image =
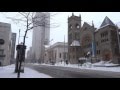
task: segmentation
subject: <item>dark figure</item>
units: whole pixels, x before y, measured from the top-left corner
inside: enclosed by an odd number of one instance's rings
[[[66,64],[68,65],[68,60],[66,60]]]

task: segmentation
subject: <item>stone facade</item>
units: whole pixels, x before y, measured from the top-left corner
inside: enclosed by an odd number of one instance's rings
[[[63,62],[67,60],[68,60],[68,46],[66,42],[64,45],[64,42],[58,42],[54,44],[49,47],[45,50],[44,63],[48,63],[55,62],[53,63]]]
[[[7,65],[11,64],[10,63],[11,55],[11,25],[7,23],[4,23],[0,22],[0,40],[1,38],[0,43],[3,39],[4,43],[1,43],[0,46],[0,65],[4,65],[2,66]]]
[[[80,45],[80,37],[81,23],[81,16],[77,17],[76,15],[75,17],[73,13],[72,16],[68,18],[68,58],[69,62],[73,63],[77,63],[78,59],[80,56],[80,54],[78,54],[80,51],[79,47],[81,46],[74,46],[76,45],[72,46],[71,45],[74,41],[74,40],[78,42]]]
[[[86,22],[85,21],[82,27],[81,26],[81,17],[72,15],[72,16],[68,18],[68,47],[68,52],[70,63],[75,64],[73,63],[77,63],[79,58],[84,57],[86,56],[89,51],[91,55],[91,58],[95,58],[90,61],[93,62],[93,63],[101,60],[110,61],[112,61],[114,63],[120,63],[120,59],[119,46],[119,42],[120,44],[118,37],[119,39],[119,29],[114,24],[107,16],[104,20],[100,27],[99,29],[95,28],[93,22],[92,25],[91,25]],[[70,46],[71,44],[74,40],[76,40],[80,43],[80,47],[76,47],[78,46],[74,47],[77,48],[77,51],[73,51],[70,49],[74,48]],[[78,24],[79,22],[80,28],[76,29],[77,27],[75,28],[77,22]],[[76,33],[79,35],[78,38],[74,38],[76,35]],[[72,57],[76,55],[78,56],[74,57],[77,59],[75,59]],[[77,30],[79,32],[76,32]]]

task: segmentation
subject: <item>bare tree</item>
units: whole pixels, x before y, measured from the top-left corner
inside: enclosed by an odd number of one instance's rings
[[[17,17],[7,17],[7,18],[12,20],[13,22],[17,24],[21,24],[25,27],[25,31],[23,41],[23,45],[22,43],[23,46],[22,51],[23,51],[21,56],[24,57],[24,58],[21,58],[24,60],[20,61],[22,60],[20,60],[18,67],[18,79],[20,77],[20,73],[22,61],[23,61],[24,63],[25,59],[25,54],[24,49],[26,48],[24,48],[26,40],[27,33],[28,31],[33,29],[33,28],[41,26],[47,27],[51,28],[49,27],[51,26],[49,22],[47,21],[50,17],[56,15],[54,14],[50,16],[44,13],[40,15],[41,14],[36,14],[36,13],[36,12],[22,12],[18,12],[16,16]],[[58,25],[54,24],[52,24],[53,27],[58,27]],[[37,13],[40,13],[42,12],[37,12]],[[17,68],[16,66],[15,70]]]

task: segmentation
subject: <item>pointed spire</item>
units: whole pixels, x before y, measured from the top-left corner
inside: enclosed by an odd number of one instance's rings
[[[106,25],[116,26],[115,25],[107,16],[106,16],[100,27],[102,27]]]
[[[79,14],[80,19],[81,18],[81,14]]]
[[[72,11],[72,16],[74,16],[74,13]]]
[[[92,25],[94,28],[94,24],[92,19]]]

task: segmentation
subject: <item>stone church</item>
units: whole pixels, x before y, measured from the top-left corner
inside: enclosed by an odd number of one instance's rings
[[[92,25],[91,25],[86,22],[85,21],[83,25],[81,25],[81,15],[79,16],[75,16],[73,13],[71,17],[68,17],[68,59],[71,64],[77,64],[79,59],[80,58],[85,57],[88,52],[90,52],[91,57],[91,61],[92,63],[97,62],[101,60],[108,61],[110,61],[114,63],[120,63],[120,52],[119,54],[120,48],[120,44],[119,46],[120,38],[119,31],[120,31],[116,25],[106,16],[101,25],[99,28],[95,28],[93,22]]]

